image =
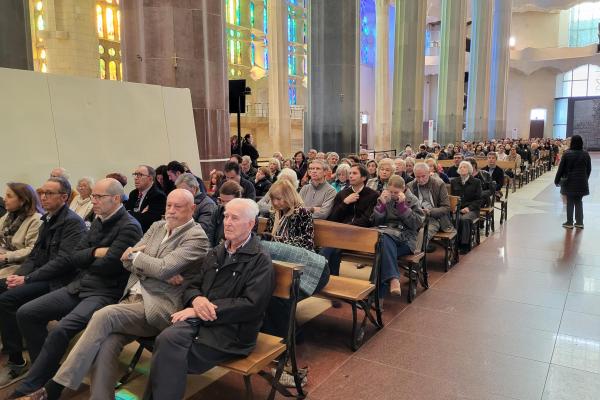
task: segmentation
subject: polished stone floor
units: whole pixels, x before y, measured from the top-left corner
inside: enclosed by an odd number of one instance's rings
[[[594,170],[590,182],[592,194],[584,199],[586,230],[566,230],[561,227],[565,214],[561,198],[553,184],[555,169],[509,195],[509,219],[447,273],[443,274],[441,249],[429,258],[431,288],[425,291],[420,288],[416,300],[409,306],[405,299],[385,299],[385,328],[379,331],[369,327],[365,345],[353,354],[348,345],[351,320],[350,308],[332,309],[326,300],[311,299],[299,309],[303,323],[304,341],[299,347],[300,365],[309,367],[308,398],[316,400],[381,399],[490,399],[583,400],[600,399],[600,245],[597,239],[600,233],[600,178],[600,155],[593,155]],[[188,399],[240,399],[244,397],[243,381],[239,376],[215,369],[204,376],[189,376]],[[149,357],[145,355],[139,370],[142,374],[132,380],[118,398],[136,398],[143,392]],[[254,382],[256,398],[265,398],[267,386],[255,377]],[[84,386],[79,392],[66,394],[65,398],[86,399],[89,393]],[[344,264],[343,271],[352,274],[366,274],[365,270],[356,270],[353,264]],[[132,350],[122,356],[124,363]]]

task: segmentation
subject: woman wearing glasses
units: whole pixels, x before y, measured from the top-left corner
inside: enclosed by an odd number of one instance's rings
[[[5,197],[5,205],[7,212],[0,220],[0,269],[0,277],[5,277],[14,271],[27,257],[30,253],[37,239],[39,230],[42,223],[40,219],[44,212],[42,208],[37,194],[31,186],[23,183],[8,183],[6,188]]]

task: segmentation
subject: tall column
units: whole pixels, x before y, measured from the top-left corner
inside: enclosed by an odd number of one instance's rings
[[[0,1],[0,67],[8,68],[27,69],[33,70],[32,50],[29,11],[29,0]]]
[[[358,0],[313,0],[309,2],[310,12],[310,35],[309,58],[310,71],[309,88],[309,112],[305,144],[306,149],[312,147],[321,151],[336,151],[342,153],[358,152],[359,143],[359,44],[359,31],[358,27],[359,13]]]
[[[509,44],[512,12],[512,0],[494,0],[494,10],[491,59],[489,121],[488,124],[488,130],[489,138],[502,138],[506,137],[506,112],[507,90],[510,56]]]
[[[288,44],[287,3],[279,0],[272,0],[267,3],[268,21],[267,35],[269,55],[268,95],[269,99],[269,136],[274,149],[281,152],[285,156],[291,156],[291,146],[290,142],[291,126],[288,87]]]
[[[392,148],[401,149],[409,142],[414,148],[423,142],[423,102],[425,54],[424,56],[427,1],[397,0],[396,5],[394,69],[393,86],[393,101],[391,142]]]
[[[189,88],[191,92],[194,121],[203,176],[208,176],[208,172],[214,168],[221,169],[230,152],[229,135],[228,85],[226,70],[225,43],[224,2],[212,0],[197,0],[193,2],[149,2],[142,0],[130,0],[121,2],[123,16],[122,39],[124,74],[127,81],[155,84],[166,86]]]
[[[466,40],[466,22],[467,0],[442,0],[441,21],[441,43],[440,70],[438,84],[438,105],[437,112],[438,118],[437,139],[438,143],[446,144],[461,140],[464,115],[463,111],[464,103],[465,50]]]
[[[467,130],[466,139],[470,140],[481,141],[487,138],[489,103],[490,54],[492,22],[492,0],[480,0],[476,1],[472,1],[472,31],[470,53],[467,111]]]
[[[375,74],[375,150],[386,150],[390,148],[391,119],[390,110],[389,67],[389,0],[376,0],[376,49]]]

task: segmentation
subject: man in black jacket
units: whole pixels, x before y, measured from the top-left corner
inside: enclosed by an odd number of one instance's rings
[[[47,212],[42,218],[43,223],[36,242],[26,261],[11,275],[0,281],[0,332],[4,350],[9,356],[8,363],[0,372],[0,386],[5,386],[21,378],[28,367],[22,356],[23,348],[23,339],[17,323],[16,314],[18,308],[29,301],[55,290],[69,283],[74,276],[70,273],[63,273],[60,267],[65,261],[80,240],[86,230],[83,220],[68,207],[67,202],[71,192],[71,185],[64,177],[49,178],[40,191],[41,203]]]
[[[95,311],[118,300],[123,293],[129,274],[120,259],[125,250],[138,242],[142,235],[140,224],[122,206],[123,187],[117,180],[110,178],[100,180],[94,187],[92,195],[93,210],[97,217],[74,250],[58,268],[66,275],[78,271],[77,277],[65,287],[54,291],[29,302],[19,308],[17,312],[17,320],[27,343],[32,366],[27,376],[10,398],[16,398],[36,391],[54,375],[71,339],[85,327]],[[59,320],[58,325],[48,333],[46,326],[50,320]]]
[[[242,197],[248,199],[255,200],[256,197],[255,188],[252,182],[249,181],[241,176],[241,172],[239,164],[232,162],[228,162],[225,164],[224,171],[226,181],[235,181],[243,188],[243,192]]]
[[[495,152],[489,152],[487,156],[488,165],[482,169],[489,172],[493,181],[495,181],[495,191],[500,192],[504,184],[504,171],[496,165],[498,158],[498,154]]]
[[[135,189],[129,193],[129,197],[125,205],[126,210],[140,222],[143,232],[146,232],[153,223],[161,219],[165,212],[166,196],[154,183],[156,175],[155,171],[151,166],[141,165],[133,172]]]
[[[156,339],[148,383],[143,399],[180,399],[184,397],[187,373],[202,373],[220,363],[233,358],[246,356],[255,348],[257,336],[274,289],[274,274],[270,256],[262,249],[259,238],[251,234],[259,211],[257,204],[247,199],[233,199],[227,204],[225,214],[225,242],[212,249],[206,257],[199,273],[191,282],[184,294],[183,303],[188,307],[172,315],[173,325],[162,332]]]
[[[207,232],[209,228],[214,210],[219,206],[205,193],[200,190],[198,183],[193,174],[189,173],[184,174],[179,176],[175,182],[178,189],[184,189],[189,191],[194,197],[195,209],[193,215],[193,219],[201,225],[203,230]]]

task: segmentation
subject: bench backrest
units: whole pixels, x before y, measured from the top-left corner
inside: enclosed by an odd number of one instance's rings
[[[314,220],[314,236],[315,246],[320,247],[330,247],[345,250],[375,254],[379,236],[378,230],[322,220]]]
[[[498,160],[496,164],[498,167],[504,170],[509,169],[515,170],[516,168],[516,160],[511,161],[503,160],[505,161]]]
[[[274,291],[273,296],[283,299],[289,299],[293,296],[294,278],[294,274],[299,274],[302,270],[302,266],[296,264],[273,260],[272,264],[274,269],[276,286]]]

